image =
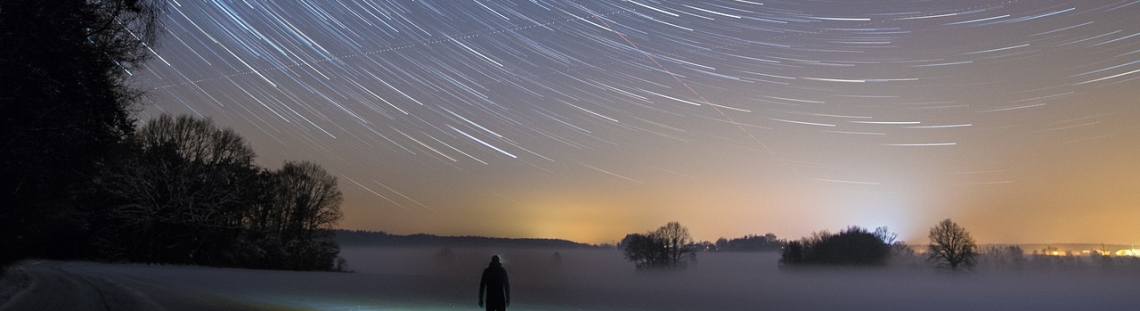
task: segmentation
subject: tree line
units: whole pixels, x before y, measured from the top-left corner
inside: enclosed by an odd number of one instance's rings
[[[764,235],[747,235],[738,238],[728,239],[721,237],[715,243],[703,242],[701,243],[705,251],[724,252],[756,252],[779,251],[782,245],[782,241],[774,234],[768,233]]]
[[[560,239],[536,238],[510,238],[475,236],[441,236],[429,234],[398,235],[379,231],[347,230],[335,230],[338,243],[345,246],[391,247],[481,247],[516,248],[583,249],[604,247],[593,245]]]
[[[0,265],[27,257],[194,264],[280,269],[333,270],[338,249],[330,229],[341,218],[336,178],[312,162],[287,162],[276,171],[253,165],[254,152],[237,132],[220,128],[208,119],[162,115],[138,128],[135,113],[143,93],[127,83],[131,73],[142,68],[161,30],[160,18],[166,2],[151,0],[62,1],[10,0],[0,3],[0,82],[0,215]]]
[[[697,251],[701,249],[726,251],[733,250],[733,240],[738,242],[736,250],[743,249],[745,244],[756,250],[768,250],[775,244],[781,252],[780,267],[821,266],[884,266],[893,258],[914,257],[914,251],[901,241],[897,241],[897,234],[890,232],[887,227],[879,227],[872,231],[856,226],[849,227],[834,234],[827,231],[816,232],[811,236],[796,240],[785,241],[777,240],[773,234],[762,236],[748,236],[738,239],[728,240],[721,237],[715,245],[707,242],[694,243],[687,228],[676,222],[671,222],[653,231],[642,234],[628,234],[619,245],[623,250],[624,257],[639,269],[682,268],[695,261]],[[938,265],[955,269],[972,267],[978,255],[976,243],[965,229],[946,218],[930,230],[928,260]]]

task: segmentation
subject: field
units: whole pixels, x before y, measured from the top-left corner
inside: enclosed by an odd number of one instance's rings
[[[615,250],[570,250],[431,248],[349,248],[341,251],[354,273],[294,272],[175,266],[122,265],[79,262],[27,262],[16,269],[32,277],[32,290],[15,296],[2,310],[147,310],[159,308],[167,310],[476,310],[478,277],[492,254],[500,254],[511,276],[513,310],[1077,310],[1135,310],[1140,283],[1135,274],[1096,270],[1068,271],[1007,271],[985,270],[963,273],[951,273],[919,266],[876,269],[825,269],[802,271],[779,271],[776,253],[700,253],[696,264],[682,271],[662,272],[637,271]]]

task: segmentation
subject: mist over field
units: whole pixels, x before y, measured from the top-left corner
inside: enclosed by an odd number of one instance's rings
[[[1137,270],[1087,266],[1081,269],[1015,269],[979,268],[972,271],[951,272],[920,263],[871,268],[778,269],[778,253],[698,253],[696,264],[679,271],[638,271],[616,250],[499,249],[430,247],[412,248],[345,247],[340,254],[348,260],[352,273],[255,270],[187,266],[38,261],[25,262],[9,270],[30,275],[30,293],[19,293],[6,303],[0,300],[1,310],[477,310],[479,276],[493,253],[501,256],[511,279],[512,303],[508,310],[1035,310],[1132,310],[1137,304]]]
[[[373,275],[379,279],[396,276],[417,276],[441,284],[430,295],[444,301],[474,305],[480,271],[492,254],[500,254],[510,274],[514,308],[532,310],[578,309],[583,310],[970,310],[1124,310],[1136,306],[1137,274],[1097,270],[1075,271],[1056,271],[979,269],[973,272],[953,273],[923,265],[857,269],[832,268],[783,271],[777,268],[779,253],[699,253],[696,265],[677,271],[638,271],[615,250],[570,250],[434,248],[414,249],[364,248],[346,248],[341,252],[357,275]],[[555,251],[562,260],[555,259]]]

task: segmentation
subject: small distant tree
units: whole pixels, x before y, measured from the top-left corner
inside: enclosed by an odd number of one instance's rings
[[[877,237],[881,239],[884,243],[889,244],[893,244],[897,239],[897,233],[890,232],[888,227],[884,226],[875,228],[873,234]]]
[[[695,256],[695,249],[693,246],[693,240],[690,235],[687,227],[682,226],[677,222],[671,222],[661,227],[654,233],[663,240],[666,251],[667,263],[673,267],[684,266],[689,258]]]
[[[991,246],[983,252],[980,252],[976,261],[978,265],[987,265],[993,267],[1011,267],[1019,268],[1024,262],[1024,251],[1018,246],[1012,245],[1010,246]]]
[[[967,231],[963,228],[949,219],[945,219],[932,228],[929,233],[930,243],[929,259],[941,264],[946,264],[952,269],[956,269],[960,267],[968,268],[974,265],[977,254],[977,247],[975,242]]]
[[[795,265],[803,262],[804,244],[802,241],[787,241],[782,247],[781,256],[779,263],[781,267]]]
[[[726,238],[722,237],[715,242],[715,244],[717,251],[728,251],[729,249],[729,242]]]
[[[630,234],[623,240],[625,259],[633,261],[638,268],[678,268],[686,266],[690,260],[695,259],[695,249],[687,227],[682,226],[677,222],[671,222],[654,231],[644,234]]]
[[[664,259],[665,249],[664,244],[661,240],[656,238],[651,232],[646,234],[631,234],[626,237],[623,242],[624,248],[624,255],[627,260],[634,262],[636,267],[643,268],[659,267],[664,265]]]
[[[875,228],[873,234],[890,247],[890,256],[894,259],[905,259],[913,256],[914,252],[904,241],[897,240],[898,235],[894,232],[890,232],[888,227],[884,226]]]

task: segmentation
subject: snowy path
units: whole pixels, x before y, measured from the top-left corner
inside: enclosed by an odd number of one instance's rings
[[[161,308],[148,298],[131,288],[102,277],[69,271],[67,263],[42,261],[27,264],[20,267],[31,279],[32,283],[28,289],[17,294],[1,310],[41,310],[45,311],[86,310],[161,310]]]
[[[173,311],[285,310],[401,310],[424,309],[476,309],[474,288],[470,281],[416,276],[382,275],[346,273],[278,271],[216,268],[189,266],[171,266],[77,262],[38,261],[21,264],[12,269],[19,269],[31,279],[31,285],[0,306],[0,311],[68,311],[105,310],[128,311],[144,310]],[[459,287],[467,290],[460,294]]]
[[[25,290],[15,295],[4,305],[0,307],[0,311],[34,310],[51,311],[82,311],[86,310],[103,311],[166,310],[170,311],[191,310],[223,311],[230,310],[250,310],[259,308],[237,299],[227,298],[221,293],[212,293],[206,290],[193,289],[188,286],[170,287],[114,270],[117,266],[82,262],[37,261],[24,264],[19,267],[31,280],[31,285]]]

